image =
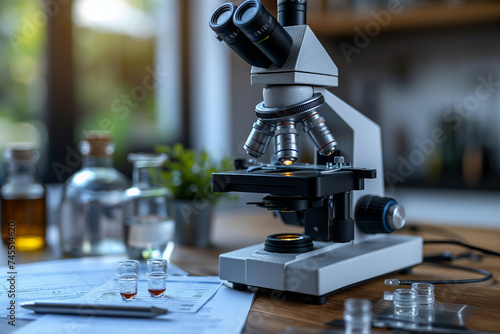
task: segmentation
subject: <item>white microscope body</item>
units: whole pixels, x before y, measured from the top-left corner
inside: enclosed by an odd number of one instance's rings
[[[314,239],[312,249],[301,253],[268,251],[264,243],[222,254],[219,259],[219,274],[221,279],[235,283],[239,286],[253,286],[292,292],[309,296],[312,302],[322,304],[327,294],[386,274],[403,270],[422,263],[422,240],[418,237],[375,232],[379,229],[392,231],[403,226],[405,217],[401,217],[402,207],[388,205],[381,209],[380,226],[368,233],[363,233],[371,228],[361,228],[361,218],[356,223],[352,240],[348,239],[335,243],[336,238],[324,237],[320,234]],[[321,114],[336,138],[337,148],[352,166],[376,170],[376,178],[366,180],[362,186],[345,191],[341,189],[339,193],[344,194],[348,206],[344,214],[347,218],[361,216],[355,211],[360,199],[366,195],[384,198],[384,188],[381,135],[379,126],[330,92],[327,88],[338,86],[338,69],[309,26],[304,24],[283,27],[293,40],[288,58],[280,68],[272,64],[269,68],[252,67],[251,76],[252,85],[263,87],[264,101],[257,108],[257,116],[266,115],[259,108],[267,110],[284,110],[290,106],[296,106],[322,94],[325,101],[321,104],[310,109]],[[322,196],[329,207],[327,222],[305,221],[306,232],[321,229],[322,224],[334,224],[331,218],[337,211],[333,206],[345,205],[332,199],[338,195],[323,194],[320,190],[311,191],[314,195],[299,195],[282,190],[268,189],[260,178],[265,176],[272,181],[277,173],[272,171],[267,175],[254,175],[254,171],[250,169],[228,173],[214,174],[214,191],[245,191],[250,192],[261,184],[264,192],[274,193],[295,198],[302,196],[309,200]],[[349,166],[328,172],[328,166],[304,166],[304,168],[317,174],[318,180],[314,185],[318,187],[337,181],[322,178],[324,173],[332,174],[349,170]],[[285,111],[265,121],[277,123],[289,120],[299,123],[303,114],[289,116]],[[301,174],[295,164],[290,167],[291,173]],[[274,204],[259,205],[276,211]],[[246,186],[258,178],[253,188]],[[278,171],[287,171],[286,166],[281,166]],[[387,222],[394,223],[387,229]],[[365,213],[372,211],[369,207]],[[303,213],[297,213],[301,218]],[[354,220],[349,224],[354,225]]]

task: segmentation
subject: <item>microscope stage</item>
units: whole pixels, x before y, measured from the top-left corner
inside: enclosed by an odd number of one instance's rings
[[[219,255],[219,275],[221,279],[245,285],[286,291],[314,296],[323,296],[357,283],[414,266],[422,262],[422,241],[420,237],[397,235],[375,235],[360,242],[353,242],[344,244],[327,242],[314,242],[314,250],[304,253],[273,253],[264,251],[264,243]]]
[[[213,174],[213,192],[228,192],[232,191],[243,192],[276,194],[280,195],[310,197],[320,197],[332,194],[364,189],[364,178],[376,178],[376,171],[372,169],[350,168],[332,171],[319,170],[311,168],[303,169],[282,168],[271,170],[257,170],[253,171],[239,170],[216,173]]]

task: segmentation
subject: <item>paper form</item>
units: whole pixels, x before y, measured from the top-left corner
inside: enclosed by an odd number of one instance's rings
[[[117,262],[127,258],[121,257],[104,258],[100,256],[91,258],[84,258],[42,262],[30,264],[17,265],[15,277],[15,291],[16,317],[20,319],[34,319],[40,316],[19,306],[21,303],[39,300],[69,300],[78,298],[88,293],[93,289],[105,283],[116,275]],[[0,267],[0,305],[7,305],[11,299],[7,296],[11,284],[7,280],[11,275],[5,273],[10,272],[7,267]],[[169,264],[169,275],[186,275],[187,273],[174,265]]]
[[[147,287],[148,286],[147,279],[141,277],[138,283],[138,292],[134,301],[124,301],[119,292],[119,288],[117,280],[113,279],[93,290],[83,297],[71,302],[91,304],[123,305],[146,306],[154,306],[167,309],[172,312],[196,312],[214,295],[221,285],[221,280],[217,277],[200,277],[196,276],[174,277],[167,278],[166,290],[163,296],[156,298],[150,296]]]
[[[225,286],[221,286],[217,293],[196,313],[173,313],[151,319],[140,319],[108,317],[65,316],[57,315],[46,315],[16,331],[15,334],[66,334],[70,333],[79,334],[107,334],[111,333],[132,334],[139,334],[143,333],[156,334],[184,333],[189,334],[236,334],[242,331],[255,296],[254,292],[244,292],[233,290]]]

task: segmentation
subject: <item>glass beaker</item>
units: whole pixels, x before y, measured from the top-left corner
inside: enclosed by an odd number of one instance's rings
[[[161,167],[167,158],[166,154],[133,153],[128,156],[129,161],[134,164],[133,175],[133,186],[126,191],[126,202],[125,241],[128,254],[131,259],[145,259],[160,258],[169,259],[174,248],[175,221],[170,217],[168,210],[168,201],[169,193],[168,189],[162,186],[161,177]]]

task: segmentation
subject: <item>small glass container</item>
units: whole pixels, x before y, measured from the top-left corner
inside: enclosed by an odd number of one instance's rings
[[[399,316],[410,317],[417,316],[419,312],[419,305],[418,298],[416,292],[410,289],[396,289],[394,292],[393,302],[394,304],[394,314]]]
[[[168,261],[163,259],[149,259],[147,262],[147,270],[148,286],[148,290],[151,296],[156,298],[162,296],[166,289],[166,280],[168,275],[167,270],[168,265]]]
[[[129,161],[134,164],[133,175],[133,186],[126,191],[126,202],[127,204],[125,226],[125,242],[128,254],[131,259],[143,260],[141,259],[162,258],[169,259],[174,248],[175,222],[170,216],[168,210],[168,197],[169,193],[168,189],[162,186],[161,177],[161,168],[168,157],[164,154],[133,153],[128,156]]]
[[[19,251],[30,251],[40,249],[45,246],[46,238],[46,207],[45,186],[37,179],[37,163],[39,159],[39,153],[36,149],[35,143],[23,142],[25,143],[10,143],[9,146],[5,151],[5,158],[7,175],[5,183],[2,186],[0,192],[1,196],[1,237],[3,242],[7,245],[15,245],[15,249]]]
[[[436,314],[435,306],[435,302],[434,285],[429,283],[418,282],[412,284],[411,289],[416,292],[419,303],[419,317],[429,323],[435,322]]]
[[[140,276],[139,273],[139,262],[135,260],[129,260],[125,261],[118,261],[118,273],[117,278],[119,286],[119,290],[122,297],[126,301],[130,301],[135,300],[137,293],[137,287]]]
[[[77,256],[125,254],[125,245],[123,241],[123,229],[125,213],[124,200],[124,192],[130,185],[129,180],[113,167],[112,156],[114,149],[110,134],[99,132],[88,132],[83,134],[83,139],[81,144],[82,162],[82,169],[69,178],[65,184],[61,206],[59,220],[62,248],[65,253]]]
[[[372,319],[371,306],[371,302],[366,299],[357,299],[351,298],[344,301],[344,310],[343,315],[345,326],[345,334],[369,334],[371,331],[371,323]]]
[[[416,292],[418,300],[420,305],[427,305],[425,306],[431,305],[434,303],[435,299],[434,289],[434,285],[429,283],[419,282],[418,283],[414,283],[411,285],[411,289]]]

